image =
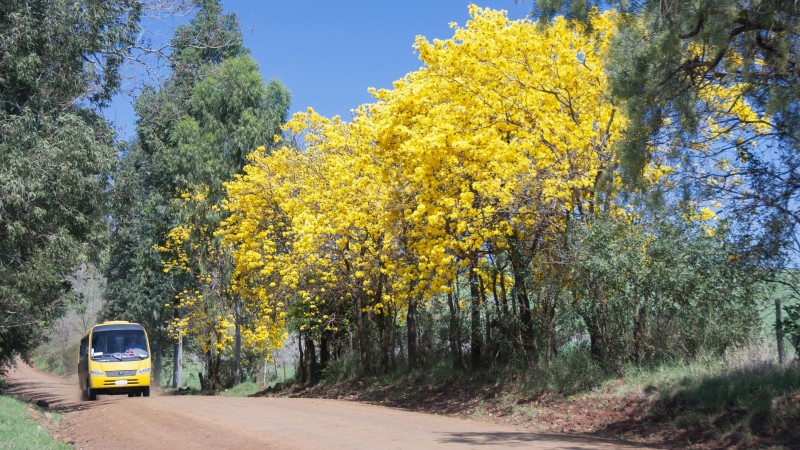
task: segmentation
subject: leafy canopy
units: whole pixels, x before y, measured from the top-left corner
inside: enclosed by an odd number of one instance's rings
[[[12,360],[15,354],[26,357],[38,343],[45,325],[60,314],[69,285],[66,279],[80,264],[95,256],[103,240],[105,225],[104,195],[115,155],[112,129],[93,109],[107,103],[119,87],[119,68],[139,29],[140,4],[132,1],[55,1],[3,2],[0,6],[0,307],[4,312],[0,325],[0,367]]]

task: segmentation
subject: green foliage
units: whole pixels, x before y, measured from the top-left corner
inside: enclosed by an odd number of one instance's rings
[[[643,20],[643,27],[624,27],[617,60],[624,65],[618,70],[613,70],[615,93],[626,99],[649,99],[647,103],[631,104],[631,108],[642,108],[635,118],[644,119],[657,109],[671,108],[689,118],[694,114],[701,113],[692,102],[692,95],[705,85],[720,81],[724,83],[743,82],[748,86],[745,94],[750,101],[771,115],[780,134],[795,141],[798,137],[798,111],[796,103],[800,94],[797,72],[791,69],[796,63],[796,43],[800,29],[800,11],[792,1],[751,2],[738,0],[705,0],[698,2],[677,2],[666,7],[655,1],[642,2],[640,7],[628,10]],[[645,45],[630,46],[632,36],[624,33],[640,33],[644,30]],[[701,54],[692,54],[686,50],[693,46],[701,49]],[[698,124],[698,120],[692,119],[683,123]],[[638,47],[642,50],[624,54]]]
[[[48,433],[46,427],[39,426],[27,404],[0,394],[0,447],[11,450],[20,449],[28,449],[67,450],[72,447],[64,443],[54,440]]]
[[[784,334],[795,349],[796,353],[800,356],[800,303],[787,306],[785,309],[787,316],[783,319],[781,323]]]
[[[114,156],[111,133],[104,121],[85,111],[55,114],[45,113],[37,116],[31,111],[23,116],[10,116],[3,122],[0,143],[0,203],[3,214],[0,218],[3,231],[0,235],[0,302],[8,313],[0,324],[0,337],[3,361],[16,351],[24,355],[38,344],[37,337],[42,327],[61,313],[63,296],[69,291],[70,285],[65,279],[78,265],[96,253],[103,234],[104,191]]]
[[[721,201],[728,200],[729,216],[738,220],[740,230],[750,238],[745,243],[751,256],[772,269],[788,267],[800,252],[796,236],[800,222],[796,206],[800,198],[800,152],[800,73],[797,69],[797,43],[800,38],[800,10],[794,1],[705,0],[665,2],[653,0],[632,2],[624,0],[605,2],[581,0],[539,0],[534,12],[545,20],[563,12],[585,19],[593,6],[614,6],[623,13],[620,31],[614,41],[607,65],[612,93],[623,107],[630,121],[626,138],[619,148],[621,158],[631,175],[638,175],[654,157],[671,157],[679,161],[683,168],[680,174],[697,188]],[[721,86],[737,86],[741,96],[760,116],[760,126],[745,132],[737,132],[732,142],[715,135],[713,143],[706,140],[707,120],[727,107],[702,101],[703,92]],[[739,117],[722,124],[725,129],[735,129],[743,123],[752,123],[754,119]],[[653,152],[653,142],[670,149],[666,155]],[[712,152],[698,152],[697,147],[711,144]]]
[[[205,248],[187,251],[193,257],[191,271],[173,270],[165,274],[157,247],[163,248],[170,230],[179,225],[191,227],[198,241],[214,245],[213,229],[222,218],[215,205],[220,201],[223,183],[241,171],[247,161],[245,156],[259,146],[270,147],[289,109],[289,93],[278,81],[265,84],[254,61],[243,46],[238,20],[234,14],[224,14],[218,1],[198,1],[199,10],[190,23],[176,29],[173,36],[172,75],[159,88],[146,88],[136,102],[136,111],[139,117],[136,141],[124,147],[124,154],[114,175],[111,250],[104,270],[108,280],[106,317],[129,319],[145,324],[164,349],[170,339],[165,326],[178,314],[172,307],[176,294],[186,289],[198,289],[196,276],[214,273],[217,292],[208,294],[208,299],[231,305],[233,301],[222,297],[228,272],[224,266],[225,254]],[[189,203],[182,200],[182,193],[204,190],[205,201]],[[209,258],[212,253],[220,258]]]
[[[758,330],[756,304],[753,300],[752,278],[743,268],[731,263],[732,245],[722,226],[711,235],[699,225],[664,218],[681,214],[657,209],[651,211],[653,218],[630,224],[617,224],[600,220],[587,227],[575,225],[566,251],[575,270],[575,290],[571,305],[583,319],[591,339],[593,356],[607,367],[620,369],[628,362],[640,363],[669,359],[684,359],[706,351],[720,354],[730,347],[746,343]]]
[[[186,185],[186,177],[193,177],[200,170],[214,170],[202,166],[204,161],[194,156],[190,145],[184,145],[184,154],[180,154],[174,136],[177,128],[185,131],[192,119],[187,110],[195,82],[200,76],[199,67],[211,67],[223,57],[244,54],[237,19],[232,15],[222,15],[218,2],[205,2],[191,23],[176,30],[175,35],[174,76],[166,82],[160,91],[146,88],[136,102],[136,111],[141,120],[137,128],[138,139],[133,143],[125,145],[113,177],[112,202],[112,234],[109,258],[104,267],[104,274],[108,280],[106,317],[131,320],[145,324],[157,340],[166,343],[166,335],[163,330],[166,319],[164,304],[172,301],[176,289],[184,283],[179,276],[164,274],[160,256],[153,246],[163,242],[166,235],[177,219],[173,200]]]
[[[345,381],[355,379],[363,375],[359,362],[355,357],[351,356],[341,358],[337,358],[330,362],[323,370],[322,376],[326,382],[330,382]],[[296,381],[300,381],[300,371],[295,371],[295,377]],[[396,374],[402,373],[399,369]]]
[[[279,364],[277,368],[279,372],[276,378],[274,371],[274,367],[270,366],[266,384],[262,383],[260,379],[261,375],[251,376],[249,380],[246,380],[239,384],[222,391],[221,395],[228,397],[251,397],[256,395],[265,389],[275,386],[280,383],[293,380],[296,376],[296,370],[294,365],[288,365]]]
[[[535,392],[552,391],[567,395],[588,391],[597,387],[610,378],[611,374],[592,358],[591,351],[588,345],[579,344],[563,348],[561,352],[555,356],[550,364],[541,364],[534,367],[526,374],[525,383],[526,387]]]
[[[179,26],[173,33],[172,42],[173,54],[171,58],[171,65],[173,72],[172,79],[167,83],[180,92],[179,96],[185,98],[187,94],[186,90],[191,91],[196,83],[203,78],[205,69],[212,66],[221,64],[225,59],[244,55],[249,52],[244,46],[238,18],[235,14],[223,14],[220,0],[196,0],[195,3],[199,9],[189,24]]]
[[[537,0],[533,13],[546,20],[559,13],[586,19],[593,8],[612,6],[625,15],[612,59],[609,63],[614,95],[629,101],[627,106],[633,113],[634,129],[657,133],[668,115],[678,112],[682,125],[690,125],[685,131],[694,131],[692,127],[701,124],[697,116],[705,113],[695,101],[699,90],[713,83],[743,82],[746,86],[745,94],[750,101],[772,116],[780,135],[796,142],[799,135],[797,99],[800,94],[796,64],[796,44],[800,27],[800,11],[795,3],[787,0],[756,2],[741,0],[726,0],[678,1],[667,4],[654,0],[632,2],[624,0],[601,2],[594,0]]]
[[[178,159],[187,165],[194,164],[194,166],[182,167],[178,172],[186,176],[188,187],[200,184],[208,185],[219,197],[222,182],[229,180],[245,166],[247,155],[259,146],[271,147],[275,135],[280,133],[280,125],[285,121],[289,105],[289,94],[277,81],[273,81],[267,86],[260,75],[255,61],[248,56],[239,56],[222,61],[220,65],[208,69],[205,78],[196,84],[189,100],[188,115],[176,124],[172,137],[177,146]]]
[[[99,314],[103,306],[102,294],[105,287],[104,280],[93,265],[83,265],[68,279],[72,286],[71,300],[66,304],[65,313],[48,326],[44,334],[44,338],[34,352],[34,362],[37,367],[61,375],[68,375],[76,373],[77,369],[76,359],[80,340],[89,328],[96,323]]]
[[[196,391],[201,391],[200,375],[203,373],[203,363],[193,355],[184,358],[181,373],[181,380],[178,386]],[[162,366],[161,383],[161,388],[167,388],[171,387],[175,372],[172,358],[165,358]]]
[[[46,344],[37,348],[33,360],[35,367],[42,369],[55,374],[64,376],[74,374],[77,372],[76,356],[79,350],[79,344],[72,344],[64,348],[58,348],[48,347]]]
[[[176,293],[187,286],[187,277],[177,273],[165,274],[161,265],[161,258],[154,246],[163,244],[166,235],[179,219],[174,199],[198,173],[215,173],[216,166],[195,155],[190,142],[183,142],[183,155],[178,151],[180,143],[175,140],[186,134],[185,129],[199,126],[192,122],[188,106],[196,82],[225,57],[234,57],[245,53],[236,16],[222,14],[219,2],[207,1],[198,5],[200,9],[190,23],[177,29],[173,37],[172,75],[159,90],[147,86],[137,99],[135,109],[139,118],[136,141],[122,146],[122,156],[113,174],[114,184],[111,191],[111,212],[112,228],[108,258],[103,267],[103,272],[108,281],[106,293],[107,304],[102,317],[133,321],[144,324],[159,349],[169,349],[169,337],[164,324],[173,317],[166,305],[172,302]],[[200,147],[207,152],[209,147]]]
[[[120,77],[119,70],[128,49],[135,41],[138,33],[141,10],[141,2],[126,0],[115,1],[93,0],[36,0],[24,2],[3,2],[0,6],[0,49],[0,99],[3,113],[23,116],[25,111],[38,111],[56,109],[72,105],[79,100],[87,100],[93,104],[105,104],[119,87]]]
[[[114,158],[113,133],[108,124],[88,107],[103,105],[119,87],[119,68],[124,54],[135,39],[140,11],[138,2],[87,1],[78,2],[60,1],[5,2],[0,6],[0,169],[0,307],[4,312],[0,325],[0,368],[17,354],[27,358],[40,341],[43,328],[62,313],[64,296],[71,289],[67,278],[81,263],[94,257],[101,243],[104,230],[104,193]]]

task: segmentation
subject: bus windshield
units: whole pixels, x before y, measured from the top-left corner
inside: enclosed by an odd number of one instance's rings
[[[92,333],[91,352],[91,357],[93,360],[104,361],[131,359],[143,359],[148,357],[148,351],[144,331],[140,329],[113,329],[111,330],[96,330]]]

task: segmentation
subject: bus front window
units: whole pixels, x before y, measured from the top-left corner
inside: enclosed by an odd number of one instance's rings
[[[93,333],[91,346],[92,350],[92,358],[98,360],[119,360],[131,358],[142,359],[147,358],[148,354],[145,337],[143,331],[139,330],[104,330]]]

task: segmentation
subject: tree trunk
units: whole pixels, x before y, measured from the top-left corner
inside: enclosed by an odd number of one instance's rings
[[[179,332],[177,341],[174,345],[173,358],[173,380],[172,387],[177,389],[181,387],[182,383],[182,369],[183,347],[183,337],[182,332]]]
[[[389,346],[390,332],[387,325],[387,316],[388,318],[387,308],[383,308],[380,312],[376,314],[379,334],[380,356],[380,374],[386,374],[389,370]]]
[[[606,337],[603,328],[603,312],[598,305],[604,303],[604,292],[602,280],[596,280],[594,284],[594,289],[590,289],[589,292],[594,291],[590,313],[584,315],[584,320],[590,335],[590,339],[591,355],[592,359],[604,366],[609,364],[606,346]]]
[[[470,327],[470,363],[473,370],[479,369],[481,365],[481,354],[480,315],[480,289],[478,280],[477,267],[477,260],[473,258],[470,265],[470,271],[468,275],[470,290],[470,298],[471,302],[470,313],[471,320]]]
[[[413,369],[417,368],[418,359],[417,352],[417,340],[418,340],[416,320],[416,312],[417,305],[415,299],[411,298],[409,301],[407,316],[407,334],[408,356],[408,363],[409,369]]]
[[[206,371],[205,382],[204,384],[202,377],[200,381],[201,385],[201,390],[211,390],[213,383],[213,359],[211,347],[209,345],[209,349],[205,352],[205,365]]]
[[[506,323],[508,319],[507,309],[505,307],[505,298],[501,298],[501,291],[498,291],[499,287],[498,279],[502,280],[501,272],[496,265],[492,275],[492,292],[494,300],[495,310],[495,324],[498,335],[493,341],[486,342],[495,342],[493,352],[496,360],[505,361],[505,340],[507,337],[507,327]]]
[[[356,295],[356,305],[357,309],[356,314],[357,319],[358,337],[359,355],[363,373],[372,374],[372,363],[369,348],[370,344],[368,341],[367,323],[368,319],[368,312],[363,311],[363,305],[361,295]]]
[[[557,351],[556,330],[555,322],[556,316],[556,306],[555,308],[556,299],[555,297],[546,300],[547,304],[543,311],[544,315],[543,322],[546,345],[546,361],[548,365],[550,364]]]
[[[395,326],[398,316],[398,312],[395,307],[390,308],[391,312],[387,317],[388,322],[389,338],[389,346],[390,366],[390,370],[394,370],[397,366],[396,364],[397,342],[398,341],[397,334],[397,330]]]
[[[492,315],[491,306],[488,301],[486,294],[486,287],[482,277],[478,277],[479,285],[480,298],[485,310],[485,335],[484,339],[485,353],[485,359],[487,364],[491,365],[493,361],[492,359],[494,354],[494,347],[492,337]]]
[[[160,346],[158,340],[157,340],[152,343],[151,348],[152,353],[153,351],[153,375],[152,382],[155,387],[161,387],[162,360],[162,351]]]
[[[209,361],[210,361],[208,378],[209,390],[215,391],[222,388],[221,368],[222,354],[220,351],[215,351],[215,346],[211,345],[209,348]],[[218,343],[219,341],[219,336],[216,336]]]
[[[640,364],[647,358],[645,347],[647,315],[647,306],[646,299],[639,305],[638,290],[634,290],[634,295],[635,299],[634,308],[633,334],[634,348],[633,354],[635,363]]]
[[[307,385],[314,385],[317,381],[317,368],[314,341],[307,336],[304,341],[305,347],[305,364],[303,368],[304,373],[304,377],[307,381]]]
[[[300,383],[303,384],[307,383],[306,373],[305,368],[305,354],[303,350],[303,346],[304,340],[301,332],[298,336],[299,365],[300,369],[298,372],[300,373]]]
[[[784,364],[785,356],[784,346],[783,331],[782,312],[781,299],[776,297],[775,302],[775,314],[776,320],[775,324],[777,345],[779,364],[782,365]]]
[[[330,358],[328,332],[323,331],[321,335],[319,349],[320,354],[320,358],[319,371],[323,370],[327,367]]]
[[[597,319],[595,318],[585,316],[584,318],[590,338],[590,350],[591,358],[602,365],[605,363],[603,335],[602,331]]]
[[[241,305],[240,296],[235,293],[235,326],[234,349],[233,386],[237,385],[241,383],[242,380],[241,367]]]
[[[458,300],[452,292],[447,294],[450,317],[448,330],[451,355],[454,368],[459,369],[463,368],[461,349],[459,310]]]
[[[523,327],[521,335],[521,340],[524,352],[529,358],[536,359],[536,350],[533,326],[532,314],[525,281],[525,265],[522,260],[519,250],[512,245],[509,252],[514,282],[512,289],[512,296],[519,307],[520,319]]]

